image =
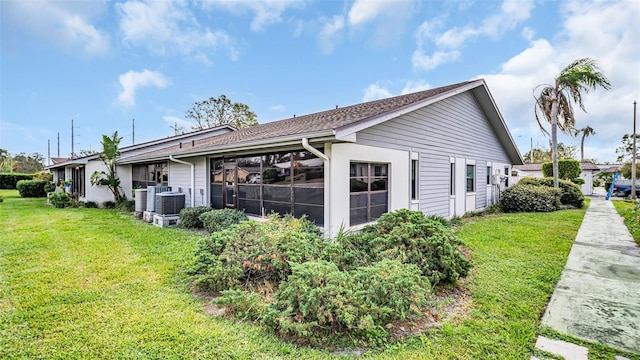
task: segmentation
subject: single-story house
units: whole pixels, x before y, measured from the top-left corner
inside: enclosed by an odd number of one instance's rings
[[[132,187],[140,167],[167,167],[167,185],[182,189],[187,195],[187,206],[206,206],[239,209],[254,217],[275,212],[307,217],[332,236],[342,229],[358,228],[373,221],[386,212],[404,208],[450,217],[484,209],[497,201],[500,190],[507,185],[512,164],[523,164],[522,158],[485,82],[480,79],[409,94],[333,109],[199,138],[185,137],[166,146],[142,153],[122,152],[118,172]]]
[[[52,164],[46,167],[53,175],[54,182],[71,181],[71,186],[66,190],[71,194],[76,194],[79,201],[93,201],[99,203],[109,200],[113,200],[113,195],[105,186],[91,186],[90,179],[92,174],[96,171],[105,171],[106,167],[96,154],[82,157],[69,159],[59,158],[52,158]],[[143,163],[134,166],[121,164],[117,165],[117,174],[121,181],[121,187],[128,198],[132,198],[132,190],[136,188],[145,188],[150,185],[170,186],[168,178],[169,166],[168,162],[160,163]],[[196,141],[208,137],[234,131],[234,127],[227,125],[206,129],[200,131],[163,138],[124,147],[120,147],[121,157],[134,156],[189,141]]]
[[[593,181],[594,175],[600,171],[599,167],[595,164],[591,162],[581,162],[580,165],[581,169],[580,178],[584,180],[584,184],[581,185],[581,190],[584,195],[593,195]],[[539,178],[543,178],[542,167],[542,163],[526,163],[528,164],[516,165],[513,166],[512,178],[514,184],[522,178],[528,176]]]

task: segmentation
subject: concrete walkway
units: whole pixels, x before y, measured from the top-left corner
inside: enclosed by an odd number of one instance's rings
[[[618,349],[640,354],[640,248],[636,245],[618,213],[611,202],[599,197],[592,199],[569,255],[567,263],[542,319],[542,323],[561,333],[571,335],[588,341],[602,344]]]

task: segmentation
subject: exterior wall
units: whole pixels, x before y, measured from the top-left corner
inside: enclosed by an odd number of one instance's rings
[[[355,161],[363,162],[389,163],[389,196],[388,203],[390,212],[403,208],[410,208],[411,204],[410,197],[410,167],[411,153],[405,150],[391,150],[385,148],[348,143],[339,143],[325,147],[325,152],[330,158],[329,166],[325,168],[325,231],[332,235],[337,234],[341,228],[346,229],[350,228],[350,187],[349,183],[350,163]]]
[[[186,207],[191,207],[191,199],[190,195],[191,185],[191,166],[177,162],[169,161],[169,186],[171,186],[173,191],[179,191],[186,194],[185,203]],[[207,158],[203,156],[201,157],[197,157],[182,159],[180,160],[195,164],[195,194],[194,198],[195,202],[195,206],[205,206],[209,205],[207,183],[207,178],[208,174],[207,169]]]
[[[511,162],[506,152],[497,138],[493,129],[470,92],[466,92],[364,130],[357,133],[357,144],[414,152],[419,153],[419,209],[425,213],[446,216],[482,209],[490,205],[492,186],[486,186],[486,171],[488,163],[503,175],[505,167],[510,168]],[[450,192],[450,176],[451,158],[466,162],[476,162],[476,184],[475,199],[457,203],[464,204],[464,212],[458,207],[453,213]],[[464,173],[457,176],[457,182],[464,179]],[[399,180],[391,177],[392,183]]]
[[[106,169],[104,165],[101,161],[97,160],[98,161],[89,161],[86,166],[85,172],[86,180],[87,180],[86,191],[84,201],[93,201],[99,204],[105,201],[113,201],[114,197],[110,190],[105,186],[91,185],[90,179],[92,174],[96,171],[105,171]]]

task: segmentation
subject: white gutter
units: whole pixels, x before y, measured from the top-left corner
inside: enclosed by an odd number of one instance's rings
[[[174,162],[183,164],[188,165],[191,167],[191,197],[190,199],[191,207],[195,207],[195,165],[192,163],[177,159],[174,158],[173,155],[169,155],[169,160],[174,161]]]
[[[329,161],[329,158],[324,154],[309,144],[308,138],[302,138],[302,144],[303,148],[304,148],[313,154],[327,162]]]

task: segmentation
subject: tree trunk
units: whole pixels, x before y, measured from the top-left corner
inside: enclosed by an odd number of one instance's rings
[[[553,173],[553,177],[554,187],[557,188],[559,187],[558,174],[558,145],[557,138],[558,116],[558,111],[559,107],[558,100],[558,94],[556,88],[552,92],[552,98],[551,100],[552,104],[550,117],[551,117],[552,155]]]

